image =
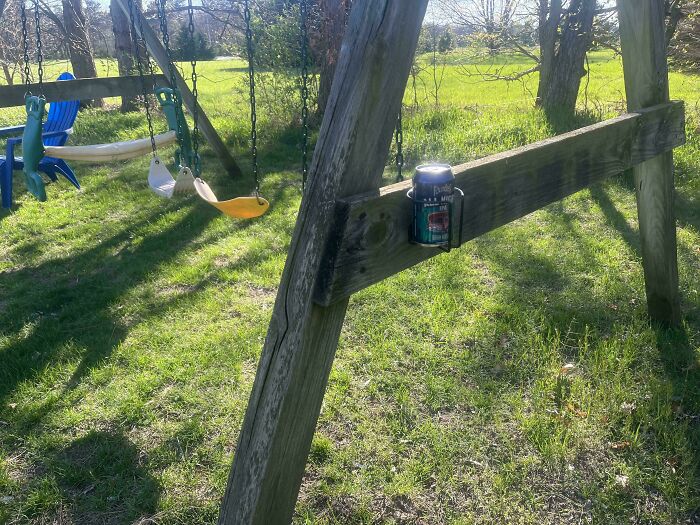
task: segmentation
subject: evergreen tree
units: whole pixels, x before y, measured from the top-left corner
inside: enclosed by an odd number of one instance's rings
[[[174,60],[183,61],[197,60],[201,61],[212,60],[216,55],[214,48],[208,44],[204,36],[201,32],[196,31],[194,35],[194,39],[191,38],[188,29],[186,25],[181,25],[176,34],[173,50]]]

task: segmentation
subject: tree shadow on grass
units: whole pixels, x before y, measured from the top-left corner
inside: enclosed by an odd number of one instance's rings
[[[170,203],[164,208],[126,225],[118,233],[81,253],[0,273],[0,290],[14,297],[0,326],[4,335],[10,337],[1,352],[3,365],[0,369],[0,408],[22,383],[32,381],[46,369],[61,363],[77,361],[77,365],[60,394],[51,396],[23,413],[13,415],[6,429],[10,447],[18,446],[25,437],[38,431],[47,416],[80,403],[80,397],[65,398],[68,391],[77,387],[90,371],[105,362],[135,325],[155,316],[163,317],[172,309],[193,309],[198,299],[198,292],[210,286],[232,286],[231,273],[261,265],[279,255],[279,242],[260,247],[250,246],[233,256],[227,264],[207,266],[194,284],[184,286],[182,293],[143,297],[140,303],[124,298],[129,291],[153,278],[159,266],[173,261],[183,249],[194,250],[251,227],[257,221],[234,221],[230,227],[207,233],[207,225],[220,215],[217,211],[200,203],[158,232],[132,242],[135,233],[182,204]],[[64,500],[70,500],[78,523],[130,523],[155,511],[160,488],[149,473],[146,461],[124,435],[117,433],[119,428],[130,425],[129,415],[123,413],[114,431],[93,432],[72,442],[65,450],[45,454],[49,476],[57,478]],[[167,443],[166,448],[174,443],[187,445],[184,449],[167,460],[175,462],[205,438],[206,426],[184,424]],[[279,224],[286,221],[288,201],[297,195],[276,183],[270,186],[280,211],[271,210],[261,228],[279,230]],[[120,306],[131,301],[138,311],[135,318],[123,317]]]
[[[29,266],[0,273],[0,289],[9,299],[6,304],[9,315],[2,322],[0,329],[8,336],[21,332],[25,334],[3,352],[4,367],[0,372],[0,401],[10,394],[18,384],[34,376],[55,359],[74,358],[77,351],[82,357],[82,362],[71,382],[76,383],[88,369],[107,357],[123,339],[129,327],[122,322],[115,311],[122,296],[149,276],[161,265],[175,258],[183,250],[214,242],[220,237],[230,235],[231,230],[201,238],[201,234],[210,222],[219,216],[219,212],[199,202],[183,217],[158,233],[149,235],[136,245],[132,244],[133,233],[156,220],[160,215],[177,210],[183,203],[172,201],[164,207],[135,223],[129,223],[118,233],[84,252],[61,259],[52,259],[37,266]],[[292,196],[285,192],[285,186],[276,184],[271,205],[283,208]],[[217,180],[228,188],[233,185],[247,193],[253,186],[252,178],[234,182],[226,178]],[[233,221],[233,229],[240,233],[253,226],[257,221]],[[36,241],[18,248],[15,253],[21,261],[27,253],[22,250],[36,250]],[[262,261],[249,253],[238,265],[254,265]]]
[[[600,121],[600,117],[589,111],[577,111],[573,114],[569,114],[565,112],[557,111],[545,112],[547,120],[551,128],[556,135],[562,134],[594,124]]]
[[[124,435],[115,431],[92,431],[73,441],[67,446],[48,456],[47,466],[51,473],[55,475],[64,499],[71,503],[73,522],[88,525],[133,523],[152,516],[157,509],[161,488],[157,480],[148,472],[142,452]]]
[[[624,215],[620,212],[606,191],[603,185],[599,184],[591,187],[590,192],[593,199],[600,207],[609,225],[617,230],[622,238],[637,257],[641,257],[641,242],[638,230],[631,227]],[[700,231],[700,225],[695,223],[700,212],[700,205],[692,202],[679,193],[676,193],[676,222],[682,227],[694,227]],[[700,264],[700,259],[697,253],[682,243],[677,243],[677,249],[679,262],[684,261],[692,266]],[[684,313],[689,321],[698,322],[698,305],[684,304],[689,309]],[[626,175],[622,178],[616,181],[627,189],[626,181],[630,179]],[[683,294],[681,289],[681,297],[683,300]]]
[[[685,325],[677,328],[669,328],[655,324],[656,344],[663,367],[666,379],[671,384],[672,394],[670,400],[671,410],[675,412],[674,424],[683,429],[684,441],[683,447],[687,447],[690,453],[691,467],[679,471],[687,476],[686,482],[688,487],[697,487],[700,482],[700,430],[698,426],[698,415],[700,411],[700,356],[688,333],[688,328],[696,334],[700,334],[700,305],[683,300]],[[641,258],[641,249],[638,231],[632,229],[627,221],[601,186],[596,186],[590,190],[594,198],[600,206],[610,225],[617,229],[621,236],[634,252]],[[681,192],[676,192],[676,222],[682,227],[693,227],[700,230],[698,220],[699,210],[698,205],[685,197]],[[692,266],[700,263],[697,254],[679,242],[678,247],[679,263],[682,259]],[[686,509],[688,521],[694,523],[700,520],[700,508]],[[682,301],[685,296],[681,288]],[[678,458],[670,457],[669,462]],[[670,452],[676,447],[670,447]]]
[[[154,220],[161,212],[152,214],[136,224],[132,224],[113,237],[82,253],[59,260],[53,259],[43,264],[0,273],[0,288],[7,292],[8,297],[17,296],[19,301],[10,300],[8,310],[13,316],[3,321],[2,330],[6,335],[26,333],[3,352],[3,359],[5,366],[0,374],[0,401],[10,394],[18,384],[33,377],[56,359],[74,359],[76,351],[81,357],[81,362],[71,382],[76,383],[89,369],[105,359],[124,338],[130,326],[119,318],[118,307],[124,294],[157,271],[157,267],[172,260],[183,250],[214,242],[219,238],[231,234],[230,230],[198,239],[205,228],[219,214],[215,210],[198,206],[160,233],[148,236],[135,246],[131,244],[132,232]],[[240,260],[240,265],[255,265],[259,258],[249,255]],[[236,223],[235,230],[242,231],[254,224],[250,221]],[[158,308],[149,310],[148,315],[156,315]]]
[[[674,423],[683,430],[685,442],[669,444],[668,462],[679,460],[672,453],[687,447],[691,457],[685,458],[688,463],[679,468],[679,475],[686,477],[685,484],[690,490],[690,500],[685,505],[691,504],[694,498],[694,505],[684,509],[687,515],[687,523],[700,523],[700,495],[696,492],[700,482],[700,426],[698,422],[700,418],[700,357],[697,346],[693,346],[685,327],[671,328],[656,326],[656,342],[667,379],[671,383],[672,393],[670,400],[671,408],[675,416]],[[691,325],[696,334],[700,333],[700,327]]]
[[[10,394],[18,384],[33,377],[53,361],[74,358],[76,350],[82,357],[68,384],[70,389],[75,387],[89,370],[103,362],[126,336],[131,325],[119,319],[120,297],[157,271],[157,267],[172,260],[184,249],[196,249],[198,245],[213,243],[232,232],[223,232],[195,240],[210,221],[219,216],[217,211],[205,207],[193,210],[159,234],[150,236],[132,248],[128,242],[132,232],[156,217],[150,216],[80,255],[61,260],[52,260],[41,265],[0,274],[0,287],[23,296],[22,306],[11,305],[13,318],[4,323],[3,331],[8,334],[26,331],[28,335],[6,349],[3,356],[6,366],[5,379],[0,382],[0,401]],[[237,270],[254,267],[275,256],[274,248],[268,250],[250,250],[235,259],[234,263],[205,272],[196,284],[187,287],[188,300],[194,300],[196,292],[218,282],[218,272]],[[179,295],[168,301],[160,301],[147,307],[135,322],[141,322],[146,318],[161,315],[170,308],[172,302],[183,300]],[[239,233],[251,227],[254,221],[236,222],[235,228]],[[284,188],[275,192],[278,204],[283,205],[285,201]],[[26,294],[32,296],[37,302],[26,301]],[[39,294],[35,289],[38,283],[41,289]],[[36,423],[36,415],[30,419]]]
[[[651,468],[659,458],[670,462],[679,461],[678,473],[653,476],[646,482],[649,486],[640,490],[659,493],[664,505],[680,511],[671,515],[688,517],[697,510],[682,507],[698,500],[693,492],[700,482],[700,430],[697,423],[700,406],[700,369],[697,351],[686,330],[667,330],[656,326],[656,340],[662,367],[644,363],[644,371],[651,386],[651,397],[636,400],[641,416],[635,427],[640,435],[640,450],[632,454],[621,454],[629,468],[643,470]],[[556,264],[522,242],[514,243],[509,237],[507,249],[503,241],[491,242],[486,238],[477,240],[478,252],[501,277],[502,283],[497,286],[498,301],[519,312],[516,318],[541,319],[537,323],[556,331],[565,336],[573,328],[574,341],[561,345],[561,363],[578,360],[578,339],[586,327],[587,342],[593,349],[599,345],[604,349],[612,327],[616,338],[620,336],[620,324],[632,323],[639,326],[633,319],[639,316],[644,297],[637,298],[641,306],[632,308],[622,303],[618,309],[611,309],[606,302],[616,300],[615,293],[587,293],[583,274],[578,279],[575,268],[565,269],[569,256],[563,255]],[[594,198],[601,206],[609,223],[615,226],[636,255],[639,251],[637,236],[602,189],[597,187],[593,192]],[[531,368],[526,355],[506,360],[506,376],[519,385],[539,371]],[[602,263],[586,252],[586,242],[581,242],[586,275],[602,273],[596,267]],[[577,235],[568,225],[565,218],[551,225],[567,236]],[[690,316],[686,317],[689,331],[700,335],[700,326]],[[628,513],[624,506],[635,507],[626,496],[621,496],[619,512]],[[588,498],[610,497],[614,491],[600,487],[600,494]],[[688,495],[678,494],[672,483],[688,487]],[[665,385],[670,385],[674,393],[666,398],[663,394]],[[668,422],[662,415],[669,412],[675,413]],[[561,294],[563,284],[572,291],[567,294]],[[591,483],[604,482],[605,476],[597,480],[590,478]],[[492,354],[504,354],[503,350],[496,347]],[[513,331],[523,330],[523,326],[513,325]],[[548,209],[554,215],[559,215],[556,209]],[[616,423],[609,429],[615,433]],[[659,428],[669,425],[673,428]]]
[[[53,259],[42,264],[0,274],[0,288],[21,299],[10,303],[8,310],[13,317],[3,321],[2,331],[16,341],[6,347],[2,355],[4,366],[0,372],[0,403],[12,393],[19,384],[34,377],[55,362],[80,358],[81,364],[77,369],[83,374],[109,356],[124,338],[129,328],[118,316],[117,308],[121,297],[153,272],[154,264],[161,264],[173,259],[183,249],[192,243],[214,216],[194,210],[158,234],[150,236],[136,246],[130,246],[131,232],[155,219],[161,212],[152,214],[85,252],[59,260]]]

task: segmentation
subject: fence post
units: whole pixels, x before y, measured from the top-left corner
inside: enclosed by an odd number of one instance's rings
[[[674,205],[673,155],[670,151],[633,168],[648,310],[651,320],[674,326],[680,322],[680,303],[678,285],[677,253]],[[669,92],[667,53],[665,35],[665,17],[664,0],[617,0],[628,112],[669,101]]]

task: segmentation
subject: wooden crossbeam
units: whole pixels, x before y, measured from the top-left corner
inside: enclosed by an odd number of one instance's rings
[[[607,178],[678,147],[685,142],[684,107],[682,102],[673,102],[632,113],[520,148],[484,158],[455,167],[456,184],[465,194],[462,230],[464,241],[473,239]],[[320,272],[315,298],[317,303],[327,306],[441,252],[409,243],[408,235],[412,206],[406,195],[412,181],[405,181],[376,191],[337,201],[334,237],[324,259],[328,262]]]
[[[41,86],[35,83],[28,86],[21,84],[0,86],[0,108],[19,106],[23,106],[25,102],[25,93],[43,94],[49,102],[76,100],[91,100],[112,97],[141,95],[142,91],[141,83],[138,76],[88,78],[62,81],[44,82]],[[163,74],[155,75],[155,80],[158,85],[168,85],[167,79]],[[151,90],[149,77],[147,89]]]

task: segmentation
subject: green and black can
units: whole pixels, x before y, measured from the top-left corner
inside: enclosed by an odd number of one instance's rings
[[[417,167],[412,180],[413,184],[408,196],[413,200],[413,221],[411,235],[412,243],[430,247],[448,247],[451,240],[451,229],[450,218],[455,189],[455,178],[451,166],[447,164],[426,164]]]

